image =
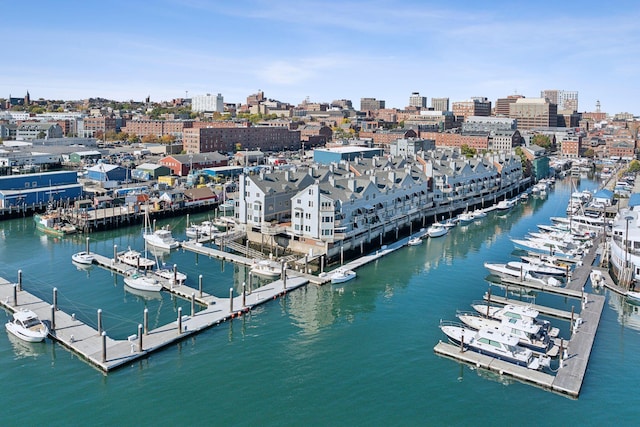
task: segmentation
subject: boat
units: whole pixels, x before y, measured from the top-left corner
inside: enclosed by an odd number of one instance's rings
[[[448,229],[454,228],[457,224],[457,223],[456,219],[450,218],[441,223]]]
[[[551,242],[532,239],[511,239],[517,249],[518,249],[539,254],[554,256],[571,259],[581,259],[583,255],[583,251],[579,248],[573,249],[566,249],[557,242]]]
[[[583,232],[592,232],[599,233],[605,230],[610,230],[612,225],[612,221],[601,216],[593,217],[595,216],[581,215],[573,215],[568,218],[564,217],[551,217],[550,220],[554,223],[568,225],[572,231]]]
[[[152,274],[162,279],[173,283],[175,277],[175,284],[180,285],[184,284],[187,279],[187,275],[183,273],[176,270],[175,273],[173,268],[163,263],[163,264],[152,270]]]
[[[536,266],[518,261],[514,261],[505,264],[491,263],[484,263],[485,268],[486,268],[494,274],[504,278],[513,278],[522,281],[537,283],[550,286],[559,286],[563,283],[553,276],[564,275],[564,270],[556,269],[550,267],[540,266],[537,269],[557,272],[554,274],[550,274],[538,273],[532,269],[536,268]]]
[[[627,291],[626,294],[627,299],[636,304],[640,304],[640,292],[636,291]]]
[[[514,319],[528,321],[539,324],[542,328],[550,337],[555,338],[559,335],[559,329],[555,327],[552,327],[549,321],[538,319],[539,312],[530,306],[526,305],[512,304],[508,304],[504,306],[494,306],[483,301],[481,302],[472,304],[473,309],[484,316],[502,321],[503,318],[507,320]]]
[[[472,214],[475,220],[481,219],[486,217],[487,215],[486,211],[485,211],[482,209],[477,209],[473,211]]]
[[[538,265],[561,269],[565,272],[564,275],[567,276],[570,270],[574,264],[568,262],[564,262],[555,257],[541,255],[539,256],[534,256],[522,255],[521,260],[526,263],[534,265]]]
[[[409,238],[408,245],[411,246],[417,246],[422,244],[422,238],[420,237],[414,237],[410,239]]]
[[[181,244],[174,239],[170,230],[168,227],[163,227],[159,229],[155,229],[155,219],[154,222],[153,227],[151,226],[148,209],[145,212],[144,220],[145,222],[143,230],[143,238],[148,245],[158,248],[170,250],[178,248]]]
[[[152,260],[145,257],[139,252],[129,248],[127,251],[120,253],[117,257],[118,261],[131,266],[135,267],[139,269],[149,269],[154,267],[156,263]]]
[[[502,211],[510,210],[512,208],[517,204],[517,199],[512,199],[514,200],[503,200],[499,202],[496,206],[496,209]]]
[[[550,360],[547,356],[535,355],[531,349],[521,346],[517,337],[515,337],[503,331],[491,328],[483,328],[477,331],[463,326],[447,322],[441,322],[440,328],[451,341],[478,353],[482,354],[534,370],[539,370],[550,365]]]
[[[464,226],[469,224],[475,220],[475,216],[471,213],[467,212],[464,212],[457,216],[457,223]]]
[[[254,264],[251,270],[251,274],[252,274],[268,278],[275,278],[281,276],[282,272],[282,265],[276,261],[268,260],[261,260]]]
[[[233,218],[231,217],[222,216],[214,219],[213,224],[219,231],[226,231],[231,228],[235,227],[235,222]]]
[[[158,292],[162,290],[162,285],[155,278],[148,276],[136,273],[125,277],[124,280],[125,285],[135,290],[153,292]]]
[[[55,212],[50,212],[43,214],[34,214],[33,218],[36,225],[36,229],[43,232],[54,236],[61,237],[66,235],[75,234],[77,231],[76,227],[69,223],[63,220],[59,214]]]
[[[534,351],[554,357],[558,354],[559,348],[539,324],[527,320],[517,319],[501,320],[491,319],[472,313],[458,313],[457,316],[466,326],[476,330],[487,328],[503,331],[517,338],[519,345],[532,349]]]
[[[340,267],[333,272],[331,276],[331,283],[335,284],[339,283],[343,283],[354,279],[357,275],[355,271]]]
[[[593,269],[590,273],[590,279],[592,288],[597,289],[604,287],[605,283],[605,280],[603,275],[601,271],[599,270]]]
[[[87,251],[80,251],[82,252],[74,253],[71,257],[73,261],[79,264],[89,265],[93,264],[95,258],[94,254],[86,252]]]
[[[207,238],[218,233],[218,229],[214,226],[212,221],[207,220],[197,224],[191,224],[186,230],[186,236],[190,238]]]
[[[13,313],[12,320],[5,325],[8,332],[24,341],[31,342],[41,342],[47,337],[49,332],[48,328],[38,317],[32,310],[21,310]]]
[[[432,238],[443,236],[447,234],[449,229],[441,223],[437,222],[436,222],[429,227],[426,232],[427,235]]]

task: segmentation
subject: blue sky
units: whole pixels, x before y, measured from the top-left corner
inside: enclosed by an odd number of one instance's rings
[[[428,97],[449,97],[452,102],[482,95],[492,100],[515,93],[537,98],[543,89],[578,90],[580,111],[594,111],[596,100],[600,100],[603,111],[640,113],[637,102],[640,98],[640,1],[533,2],[460,0],[455,2],[371,0],[246,0],[66,1],[10,1],[0,5],[3,17],[0,29],[4,57],[0,64],[0,97],[23,96],[28,89],[32,98],[79,99],[98,96],[118,100],[142,100],[149,94],[153,102],[208,93],[222,93],[226,102],[246,102],[246,96],[262,89],[267,97],[296,104],[308,97],[311,102],[328,102],[346,97],[359,109],[361,96],[383,99],[388,107],[405,107],[412,91]]]

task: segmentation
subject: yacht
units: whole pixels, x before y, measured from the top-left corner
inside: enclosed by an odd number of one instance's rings
[[[268,260],[261,260],[254,264],[254,265],[250,271],[252,275],[253,274],[264,277],[269,278],[275,278],[281,276],[282,272],[282,265],[276,261]]]
[[[514,277],[524,279],[535,279],[539,278],[542,279],[553,276],[560,277],[565,275],[566,271],[560,268],[517,261],[511,261],[507,263],[491,263],[485,262],[484,266],[493,273],[502,277]]]
[[[484,316],[502,321],[502,319],[510,320],[511,319],[529,321],[540,325],[544,332],[548,334],[550,337],[555,338],[559,335],[559,329],[551,326],[549,321],[538,319],[539,312],[530,306],[515,304],[508,304],[504,306],[494,306],[483,301],[472,304],[473,309]]]
[[[161,228],[156,230],[152,232],[145,233],[143,237],[148,245],[156,247],[169,250],[178,248],[181,244],[176,240],[174,239],[170,230],[165,228]]]
[[[468,212],[464,212],[457,216],[457,223],[464,226],[469,224],[475,220],[475,217],[473,213]]]
[[[331,276],[331,283],[334,284],[343,283],[354,279],[357,275],[355,271],[340,267],[333,272]]]
[[[550,359],[545,356],[537,356],[531,349],[521,346],[517,337],[515,337],[503,331],[491,328],[483,328],[477,331],[463,326],[445,322],[441,322],[440,328],[454,344],[458,344],[478,353],[502,360],[535,370],[539,370],[550,365]]]
[[[517,249],[540,254],[555,256],[572,259],[578,259],[582,258],[583,252],[581,249],[566,249],[564,246],[557,242],[553,242],[531,239],[511,239]]]
[[[148,276],[135,273],[131,275],[124,278],[125,285],[133,289],[143,291],[158,292],[162,290],[162,285],[155,278]]]
[[[90,265],[94,263],[95,257],[92,253],[89,253],[85,251],[80,251],[82,252],[74,253],[71,258],[73,262],[75,262],[79,264]]]
[[[5,325],[8,332],[24,341],[31,342],[41,342],[47,337],[49,332],[48,328],[38,317],[32,310],[20,310],[12,314],[12,320]]]
[[[428,227],[428,228],[426,232],[427,235],[432,238],[439,237],[443,236],[447,234],[449,229],[444,225],[441,223],[437,222]]]
[[[411,246],[417,246],[422,244],[422,238],[420,237],[414,237],[410,239],[409,238],[408,245]]]
[[[152,260],[145,257],[139,252],[129,248],[127,251],[120,253],[117,257],[118,261],[131,266],[135,267],[139,269],[148,269],[153,268],[156,263]]]
[[[514,200],[503,200],[499,202],[496,206],[496,209],[502,211],[510,210],[512,208],[517,204],[517,199],[512,199]]]

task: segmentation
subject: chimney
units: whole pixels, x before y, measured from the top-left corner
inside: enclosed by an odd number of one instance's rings
[[[350,191],[355,192],[357,187],[357,180],[355,179],[348,179],[348,188]]]

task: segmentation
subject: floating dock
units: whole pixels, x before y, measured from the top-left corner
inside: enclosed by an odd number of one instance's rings
[[[211,327],[244,314],[256,306],[275,299],[308,283],[305,278],[287,276],[284,281],[278,280],[253,290],[250,294],[244,293],[233,298],[220,298],[212,296],[207,297],[208,305],[204,310],[195,311],[193,298],[191,306],[193,311],[184,314],[178,308],[178,316],[176,320],[152,330],[147,330],[146,325],[139,325],[138,330],[126,339],[116,340],[109,338],[104,331],[95,329],[49,303],[20,288],[20,284],[10,282],[0,277],[0,305],[9,311],[14,312],[24,308],[34,311],[42,321],[49,322],[50,338],[79,355],[88,362],[105,373],[122,366],[148,356],[153,352],[191,336]]]

